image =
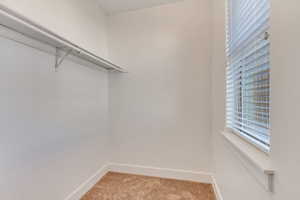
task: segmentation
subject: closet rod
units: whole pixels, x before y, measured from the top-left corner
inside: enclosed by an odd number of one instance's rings
[[[0,4],[0,24],[23,35],[35,40],[36,40],[54,47],[55,48],[72,50],[72,55],[76,56],[82,59],[97,65],[101,67],[111,71],[122,72],[126,72],[125,70],[115,64],[88,51],[75,44],[64,38],[51,31],[23,16],[8,8]]]

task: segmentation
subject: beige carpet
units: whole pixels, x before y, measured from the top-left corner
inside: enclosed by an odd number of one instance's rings
[[[210,184],[203,184],[194,182],[157,178],[153,177],[149,177],[134,175],[109,172],[81,199],[84,200],[215,200],[212,187]]]

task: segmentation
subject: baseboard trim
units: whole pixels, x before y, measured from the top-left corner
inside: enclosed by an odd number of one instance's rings
[[[212,184],[213,188],[216,198],[216,200],[224,200],[221,194],[220,188],[219,188],[216,180],[214,176],[212,176]]]
[[[152,176],[157,177],[174,179],[192,181],[211,184],[212,182],[212,174],[210,173],[193,171],[162,168],[146,166],[134,165],[126,164],[110,163],[110,171],[118,172],[123,173],[138,174],[136,175]]]
[[[104,175],[110,171],[114,172],[134,174],[140,175],[157,177],[166,178],[172,179],[183,180],[198,182],[212,184],[217,200],[223,200],[218,186],[214,177],[212,173],[184,170],[171,169],[146,166],[135,165],[125,164],[113,163],[109,163],[98,170],[96,173],[83,183],[74,191],[63,200],[80,200],[82,196],[90,190]]]
[[[84,194],[85,194],[101,179],[109,170],[109,165],[106,165],[101,168],[93,175],[87,180],[84,182],[78,187],[69,195],[63,200],[80,200]]]

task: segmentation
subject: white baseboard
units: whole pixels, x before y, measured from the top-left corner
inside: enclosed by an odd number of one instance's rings
[[[216,180],[212,175],[212,184],[213,188],[216,198],[216,200],[224,200],[221,194],[221,192],[216,181]]]
[[[139,175],[150,176],[165,178],[175,179],[182,180],[192,181],[204,183],[212,183],[212,174],[210,173],[193,171],[172,169],[162,168],[161,168],[146,166],[133,165],[125,164],[110,163],[110,171],[125,173],[135,174]]]
[[[202,172],[183,170],[171,169],[154,167],[134,165],[124,164],[113,163],[109,163],[100,169],[92,176],[88,180],[83,183],[73,192],[64,199],[67,200],[78,200],[94,186],[106,173],[110,171],[114,172],[134,174],[140,175],[157,177],[173,179],[191,181],[212,184],[217,200],[223,200],[219,189],[215,179],[212,173]]]
[[[110,166],[106,165],[105,166],[99,169],[96,173],[83,183],[77,188],[69,195],[64,199],[66,200],[80,200],[82,196],[86,193],[109,171],[109,167]]]

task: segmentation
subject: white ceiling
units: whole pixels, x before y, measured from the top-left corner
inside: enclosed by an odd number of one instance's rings
[[[125,11],[140,9],[151,7],[174,2],[178,1],[180,0],[98,0],[99,3],[103,10],[109,14],[112,14]]]

